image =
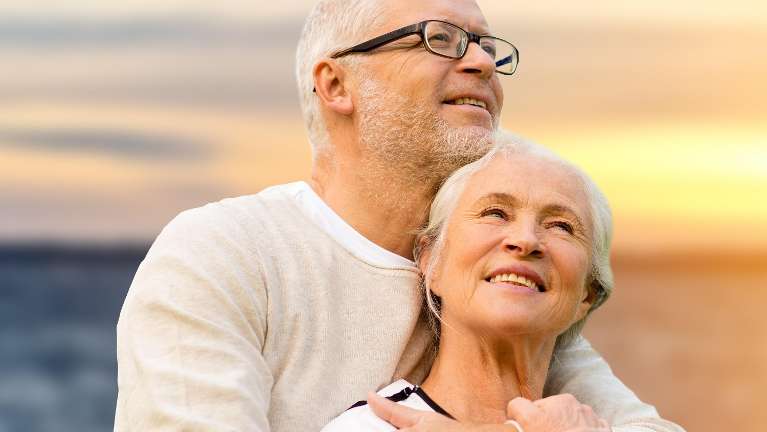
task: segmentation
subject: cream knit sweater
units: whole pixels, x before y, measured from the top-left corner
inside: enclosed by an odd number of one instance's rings
[[[140,266],[125,301],[117,326],[119,386],[115,431],[266,431],[283,432],[316,431],[354,402],[365,398],[366,393],[401,377],[419,383],[429,367],[431,335],[420,315],[420,298],[416,288],[417,270],[411,265],[382,265],[333,238],[296,199],[296,190],[318,199],[305,183],[272,187],[256,195],[230,199],[181,213],[161,233]],[[548,388],[551,393],[570,392],[618,426],[615,431],[679,431],[676,426],[658,418],[655,409],[642,403],[620,383],[597,353],[583,339],[561,357],[561,364],[551,372]]]

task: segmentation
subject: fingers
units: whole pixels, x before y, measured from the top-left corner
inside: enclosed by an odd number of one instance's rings
[[[567,393],[562,393],[564,394],[559,394],[540,399],[533,402],[536,406],[543,408],[543,407],[552,405],[564,407],[578,407],[582,404],[571,394]]]
[[[595,426],[598,426],[599,422],[599,418],[590,406],[585,404],[580,404],[580,413],[584,418],[591,419],[594,423]]]
[[[571,394],[561,394],[533,401],[522,398],[514,398],[507,406],[507,418],[512,419],[519,423],[522,428],[530,431],[535,430],[558,431],[564,430],[573,431],[609,432],[611,430],[608,423],[599,417],[590,406],[581,403]]]
[[[603,428],[606,422],[597,415],[591,406],[584,404],[579,404],[579,413],[584,423],[590,426]]]
[[[395,403],[372,392],[368,396],[367,400],[374,413],[380,418],[391,424],[399,429],[407,427],[414,426],[424,414],[425,412],[412,409]]]
[[[540,409],[531,401],[525,398],[518,397],[513,399],[508,403],[506,413],[509,419],[519,420],[533,417]]]
[[[517,421],[513,420],[507,420],[507,421],[503,423],[506,424],[513,426],[516,430],[516,432],[524,432],[523,428],[521,426]]]

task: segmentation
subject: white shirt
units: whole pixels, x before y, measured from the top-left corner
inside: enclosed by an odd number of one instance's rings
[[[323,428],[320,432],[387,432],[396,431],[395,427],[377,417],[368,404],[364,403],[359,406],[352,407],[341,414]],[[400,379],[378,391],[379,395],[389,398],[396,397],[392,399],[397,403],[417,410],[446,413],[419,387],[415,386],[404,379]]]

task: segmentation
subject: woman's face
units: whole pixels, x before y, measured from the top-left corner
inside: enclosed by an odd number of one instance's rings
[[[469,180],[455,210],[448,221],[445,246],[431,278],[431,289],[442,298],[442,317],[448,326],[456,326],[488,336],[494,334],[500,337],[526,335],[535,337],[554,338],[587,313],[591,300],[587,289],[593,233],[587,196],[576,176],[563,167],[552,162],[528,157],[497,157]]]

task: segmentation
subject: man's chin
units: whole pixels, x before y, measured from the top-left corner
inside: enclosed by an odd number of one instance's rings
[[[483,126],[471,125],[459,127],[446,127],[443,136],[443,142],[439,143],[438,158],[454,169],[478,159],[488,152],[492,147],[493,142],[494,130]]]
[[[452,128],[455,132],[476,135],[483,135],[488,134],[492,135],[495,131],[495,127],[492,125],[482,125],[471,124],[467,125],[459,126]]]
[[[443,123],[448,129],[457,133],[474,135],[479,136],[477,135],[491,134],[495,133],[497,127],[495,123],[492,119],[487,119],[489,120],[480,122],[474,121],[452,121],[448,120]]]
[[[448,104],[444,104],[441,116],[447,124],[455,128],[465,128],[478,127],[487,129],[491,131],[495,129],[495,117],[487,110],[475,106],[467,105],[457,106]]]
[[[448,136],[461,137],[465,140],[469,140],[473,139],[484,140],[490,139],[495,133],[495,129],[491,126],[481,125],[473,125],[469,125],[451,126],[447,126],[445,130],[446,130]]]

